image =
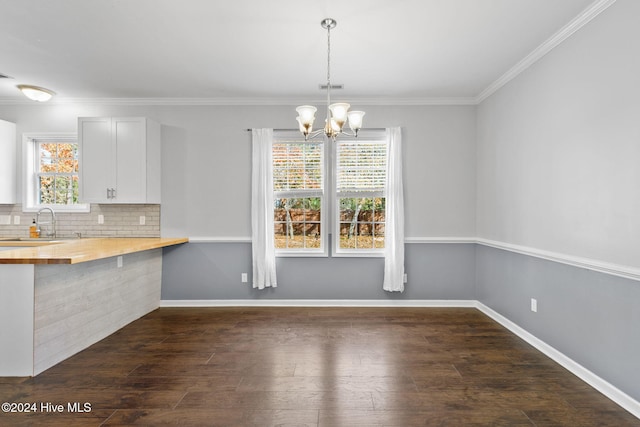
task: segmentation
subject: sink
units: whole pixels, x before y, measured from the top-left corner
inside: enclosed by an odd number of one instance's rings
[[[78,239],[76,238],[58,238],[37,238],[19,237],[17,238],[0,238],[0,246],[38,246],[59,243],[65,241]]]
[[[18,242],[22,241],[39,242],[50,242],[55,240],[59,240],[60,239],[39,238],[0,238],[0,242]]]

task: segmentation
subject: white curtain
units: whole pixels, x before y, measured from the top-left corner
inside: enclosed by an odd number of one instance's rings
[[[273,208],[274,210],[273,192],[272,151],[273,129],[252,129],[252,236],[253,288],[263,289],[267,287],[277,287],[274,241]]]
[[[401,129],[397,127],[388,129],[389,135],[388,154],[387,159],[388,165],[387,169],[386,196],[385,256],[383,290],[393,292],[404,292],[404,206],[402,172]]]

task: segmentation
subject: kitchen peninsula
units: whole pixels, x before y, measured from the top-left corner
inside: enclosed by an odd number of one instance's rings
[[[159,307],[160,301],[162,266],[162,248],[187,242],[187,238],[85,238],[55,241],[36,241],[12,239],[0,240],[0,310],[0,376],[34,376],[111,334],[124,326]]]

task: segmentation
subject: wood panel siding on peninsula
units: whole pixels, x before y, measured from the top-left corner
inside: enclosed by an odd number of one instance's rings
[[[0,376],[29,376],[36,375],[118,330],[124,326],[159,307],[162,271],[162,247],[185,243],[189,239],[137,238],[73,239],[59,242],[41,242],[41,246],[4,250],[0,252],[0,341],[4,344],[0,349]],[[4,248],[12,243],[6,241],[0,243]]]

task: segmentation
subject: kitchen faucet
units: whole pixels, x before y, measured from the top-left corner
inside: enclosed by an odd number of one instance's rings
[[[45,210],[49,210],[51,214],[52,218],[50,223],[51,224],[51,228],[47,234],[46,237],[56,238],[56,217],[55,213],[53,209],[49,207],[43,207],[37,212],[36,217],[36,223],[38,235],[40,235],[41,231],[40,224],[49,224],[44,222],[42,223],[40,221],[40,214]]]

